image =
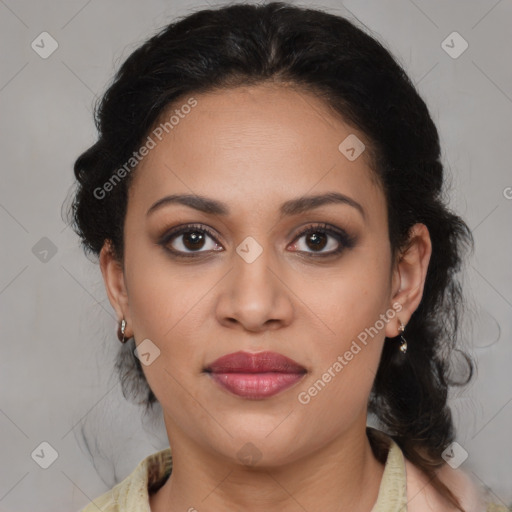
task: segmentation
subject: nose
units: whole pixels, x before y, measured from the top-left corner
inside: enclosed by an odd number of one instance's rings
[[[294,311],[292,298],[293,294],[287,285],[279,269],[279,263],[272,257],[270,249],[264,249],[262,253],[253,261],[245,259],[237,253],[233,255],[233,266],[231,270],[222,282],[216,306],[216,314],[219,322],[225,326],[253,332],[260,332],[282,328],[288,325],[292,322]]]

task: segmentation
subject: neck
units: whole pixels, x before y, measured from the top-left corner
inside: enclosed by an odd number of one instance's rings
[[[301,512],[312,510],[350,510],[354,512],[370,512],[376,501],[384,468],[374,455],[364,426],[358,425],[315,452],[284,466],[261,468],[257,466],[248,467],[228,461],[204,450],[184,435],[172,435],[173,470],[170,477],[158,492],[150,497],[151,512],[199,511],[203,512],[223,510],[243,510],[249,512]],[[172,434],[182,434],[176,431]]]

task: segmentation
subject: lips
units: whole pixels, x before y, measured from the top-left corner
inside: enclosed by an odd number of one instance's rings
[[[267,372],[290,373],[304,373],[306,369],[293,360],[275,352],[270,352],[250,353],[241,351],[221,357],[206,367],[206,371],[213,373],[262,373]]]
[[[221,357],[210,364],[205,369],[212,379],[224,389],[238,396],[250,399],[260,399],[273,396],[290,387],[302,379],[307,372],[305,368],[293,360],[275,352],[250,353],[241,351]]]

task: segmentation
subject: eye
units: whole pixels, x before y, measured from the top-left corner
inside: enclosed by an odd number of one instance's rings
[[[293,246],[298,252],[303,252],[309,255],[317,255],[321,257],[328,256],[341,253],[344,249],[353,247],[355,240],[344,231],[340,229],[332,227],[326,224],[321,224],[308,227],[300,232],[296,237]],[[304,242],[299,241],[304,238]]]
[[[212,230],[202,224],[191,224],[183,226],[179,226],[164,234],[158,242],[167,251],[177,257],[195,257],[199,254],[204,253],[218,252],[224,250],[217,240]],[[292,245],[295,251],[313,257],[326,257],[341,253],[344,249],[354,247],[355,239],[342,230],[326,224],[320,224],[307,227],[297,234]],[[303,237],[305,242],[300,242]]]
[[[167,250],[177,256],[187,257],[192,256],[196,253],[206,253],[212,251],[220,251],[222,248],[217,241],[212,231],[205,226],[198,224],[178,227],[165,234],[158,243],[163,246]]]

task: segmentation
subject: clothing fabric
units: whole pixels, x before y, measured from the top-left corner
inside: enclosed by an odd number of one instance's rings
[[[166,448],[147,457],[140,462],[131,474],[111,489],[94,500],[79,512],[151,512],[149,501],[149,496],[157,491],[165,482],[171,473],[172,469],[172,459],[171,448]],[[391,437],[378,430],[368,427],[367,432],[373,448],[378,441],[381,447],[384,443],[387,447],[387,455],[385,459],[385,465],[377,500],[370,512],[407,512],[406,464],[404,456],[400,448]],[[508,507],[489,502],[485,512],[509,512]]]

